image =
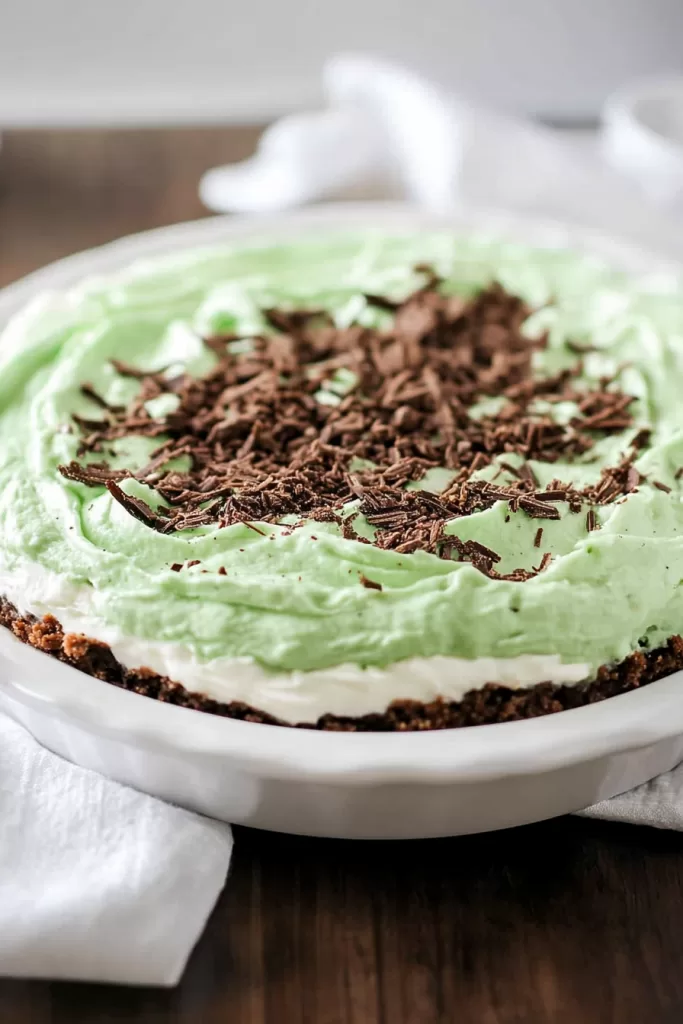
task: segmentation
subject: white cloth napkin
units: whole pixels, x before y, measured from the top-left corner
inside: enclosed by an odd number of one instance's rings
[[[667,829],[683,831],[683,763],[671,771],[628,792],[608,800],[602,801],[581,812],[581,816]]]
[[[226,879],[232,848],[231,827],[152,798],[71,764],[40,747],[22,727],[0,713],[0,975],[168,986],[176,984]]]

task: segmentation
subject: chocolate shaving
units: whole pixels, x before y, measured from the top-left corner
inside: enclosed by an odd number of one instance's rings
[[[125,510],[135,518],[146,525],[151,527],[158,528],[158,524],[164,522],[153,510],[150,506],[140,499],[131,496],[125,493],[113,479],[106,481],[107,489],[115,500],[122,505]]]
[[[261,530],[252,523],[244,519],[244,525],[254,532],[262,536],[267,536],[265,531]]]
[[[590,353],[598,350],[595,345],[588,343],[580,343],[569,339],[565,344],[568,349],[573,353],[582,355]]]
[[[540,548],[541,543],[543,534],[543,527],[539,527],[535,534],[534,543],[534,547]]]
[[[518,506],[534,518],[543,518],[557,520],[561,518],[558,510],[551,505],[547,504],[533,496],[523,496],[518,499]]]
[[[626,489],[628,494],[637,488],[641,481],[641,476],[638,470],[633,466],[629,466],[627,473],[626,484]]]
[[[596,515],[594,509],[589,509],[586,516],[586,528],[588,532],[592,532],[598,528],[598,525]]]
[[[359,578],[361,583],[365,588],[374,590],[378,591],[382,591],[382,585],[379,583],[370,579],[361,573]]]
[[[58,466],[59,472],[66,478],[90,486],[106,486],[108,482],[113,481],[117,482],[130,477],[130,472],[126,470],[116,470],[105,463],[92,463],[83,465],[75,461],[71,461],[68,465],[62,465]]]
[[[646,447],[649,443],[651,438],[652,432],[650,428],[641,428],[630,443],[633,448],[640,449]]]
[[[81,393],[103,409],[114,412],[122,412],[124,407],[117,405],[113,405],[107,402],[95,389],[92,384],[88,382],[84,382],[80,387]]]
[[[368,304],[393,313],[402,304],[399,302],[380,295],[365,292],[364,297],[368,303]]]
[[[543,555],[539,566],[533,568],[534,573],[540,573],[545,570],[552,560],[552,556],[550,552],[543,553]]]
[[[526,461],[518,469],[520,479],[524,481],[535,489],[538,486],[536,478],[532,468]]]
[[[654,487],[663,492],[667,493],[671,492],[672,488],[664,483],[658,480],[653,480],[652,483]]]
[[[474,540],[469,540],[465,545],[465,549],[470,556],[470,557],[474,554],[482,557],[494,563],[498,562],[502,559],[500,555],[484,545]]]
[[[528,339],[521,328],[532,310],[495,283],[470,300],[441,294],[439,277],[428,267],[419,267],[425,283],[402,302],[368,294],[365,301],[393,314],[393,323],[379,331],[357,325],[337,329],[328,314],[317,310],[263,311],[274,333],[250,339],[248,351],[231,352],[232,333],[206,338],[217,365],[201,379],[184,374],[171,378],[112,359],[116,372],[139,381],[139,392],[125,410],[97,402],[107,412],[104,420],[73,419],[81,434],[79,458],[131,434],[161,439],[147,464],[136,471],[114,470],[104,462],[61,465],[60,473],[87,486],[104,486],[128,512],[149,527],[166,534],[213,524],[222,527],[240,523],[266,537],[256,524],[296,517],[292,530],[306,521],[337,522],[345,538],[405,553],[421,550],[446,558],[466,559],[491,578],[525,579],[534,574],[521,569],[500,578],[495,568],[500,556],[474,541],[463,543],[445,530],[446,524],[505,500],[510,510],[539,519],[559,519],[558,501],[578,512],[585,500],[603,505],[632,490],[637,475],[632,458],[604,471],[597,486],[578,490],[558,480],[541,489],[528,460],[568,462],[589,453],[597,437],[631,426],[631,399],[606,378],[590,388],[576,386],[582,363],[543,379],[533,374],[533,356],[546,339]],[[452,470],[453,480],[442,494],[405,488],[436,466]],[[157,511],[122,491],[117,483],[131,475],[156,491],[165,504]],[[579,412],[568,425],[533,409],[536,402],[574,401]],[[145,403],[166,392],[178,396],[177,407],[165,416],[151,417]],[[478,476],[496,460],[515,480],[502,487]],[[487,397],[503,397],[503,405],[496,413],[470,416],[471,407]],[[360,536],[353,523],[360,514],[374,530],[373,540]],[[181,456],[190,462],[186,470],[169,469],[167,465]],[[358,501],[357,514],[342,517],[343,506]],[[648,442],[641,430],[632,443],[632,451]],[[348,371],[343,383],[336,374]],[[517,468],[509,459],[522,458]]]
[[[110,363],[115,370],[122,376],[129,377],[143,381],[153,375],[151,371],[146,371],[131,365],[121,360],[111,358]]]

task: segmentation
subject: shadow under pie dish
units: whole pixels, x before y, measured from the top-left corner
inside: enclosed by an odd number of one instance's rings
[[[21,640],[101,679],[172,703],[251,721],[343,730],[418,730],[505,721],[573,708],[641,686],[682,668],[680,468],[683,456],[677,400],[683,330],[683,298],[657,292],[593,259],[453,231],[390,233],[329,234],[295,242],[227,247],[159,258],[36,300],[9,323],[0,341],[2,624]]]

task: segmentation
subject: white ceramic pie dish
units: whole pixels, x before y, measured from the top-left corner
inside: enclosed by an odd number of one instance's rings
[[[398,734],[357,734],[318,732],[245,723],[163,704],[98,681],[19,643],[9,632],[0,628],[0,707],[26,726],[41,743],[70,760],[145,791],[225,820],[276,830],[326,836],[390,838],[427,837],[502,828],[577,810],[645,781],[683,761],[683,673],[594,705],[533,720],[438,732]],[[485,213],[436,219],[401,207],[383,205],[320,207],[278,217],[205,220],[135,236],[54,264],[0,293],[0,325],[37,290],[68,285],[86,275],[109,271],[140,257],[197,245],[345,226],[480,228],[538,245],[565,246],[591,251],[634,273],[676,273],[676,268],[652,256],[581,230]]]

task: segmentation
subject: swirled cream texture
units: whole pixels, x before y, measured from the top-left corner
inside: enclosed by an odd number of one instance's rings
[[[377,687],[377,700],[356,701],[365,710],[382,710],[388,697],[417,696],[401,692],[406,671],[394,671],[395,691],[376,680],[393,677],[378,671],[412,659],[456,667],[464,660],[540,657],[535,666],[573,683],[641,646],[655,646],[683,628],[683,508],[678,470],[683,461],[683,293],[630,279],[587,257],[487,239],[436,234],[393,236],[370,234],[304,240],[295,244],[203,250],[134,265],[110,278],[92,279],[67,292],[42,295],[7,325],[0,339],[0,572],[22,611],[51,612],[66,624],[87,621],[89,635],[113,642],[120,659],[131,666],[145,663],[144,649],[173,652],[176,664],[193,664],[192,688],[201,689],[202,666],[243,665],[240,685],[227,682],[222,698],[248,700],[268,677],[316,680],[314,707],[325,709],[325,670],[342,665],[357,691]],[[207,332],[230,331],[247,337],[267,329],[260,310],[269,306],[326,308],[339,324],[376,322],[389,314],[366,305],[364,291],[402,298],[418,284],[413,266],[432,263],[453,292],[471,293],[495,279],[537,309],[524,328],[531,334],[548,331],[548,346],[534,355],[536,369],[545,375],[577,362],[569,343],[591,343],[583,365],[587,380],[618,373],[621,390],[635,396],[632,429],[599,441],[578,463],[531,464],[541,488],[556,476],[579,487],[596,480],[604,466],[617,463],[640,426],[653,427],[651,442],[635,464],[646,480],[629,496],[595,510],[600,529],[588,533],[585,516],[559,504],[560,520],[543,522],[542,552],[553,556],[546,570],[524,582],[490,579],[471,565],[422,552],[407,555],[342,538],[337,524],[316,523],[291,531],[277,525],[208,527],[163,536],[129,515],[106,491],[66,480],[56,468],[75,457],[79,438],[71,416],[97,417],[98,411],[79,388],[87,380],[112,404],[130,401],[138,384],[118,374],[109,361],[113,356],[147,369],[204,373],[215,358],[201,340]],[[500,572],[536,565],[538,521],[501,503],[457,521],[457,536],[479,541],[501,554]],[[129,437],[114,443],[116,466],[140,467],[159,440]],[[10,582],[29,578],[60,582],[17,594]],[[154,504],[154,493],[131,479],[121,486]],[[435,474],[420,484],[437,489],[450,479]],[[362,586],[361,575],[382,585],[381,591]],[[170,566],[195,560],[201,564],[175,572]]]

